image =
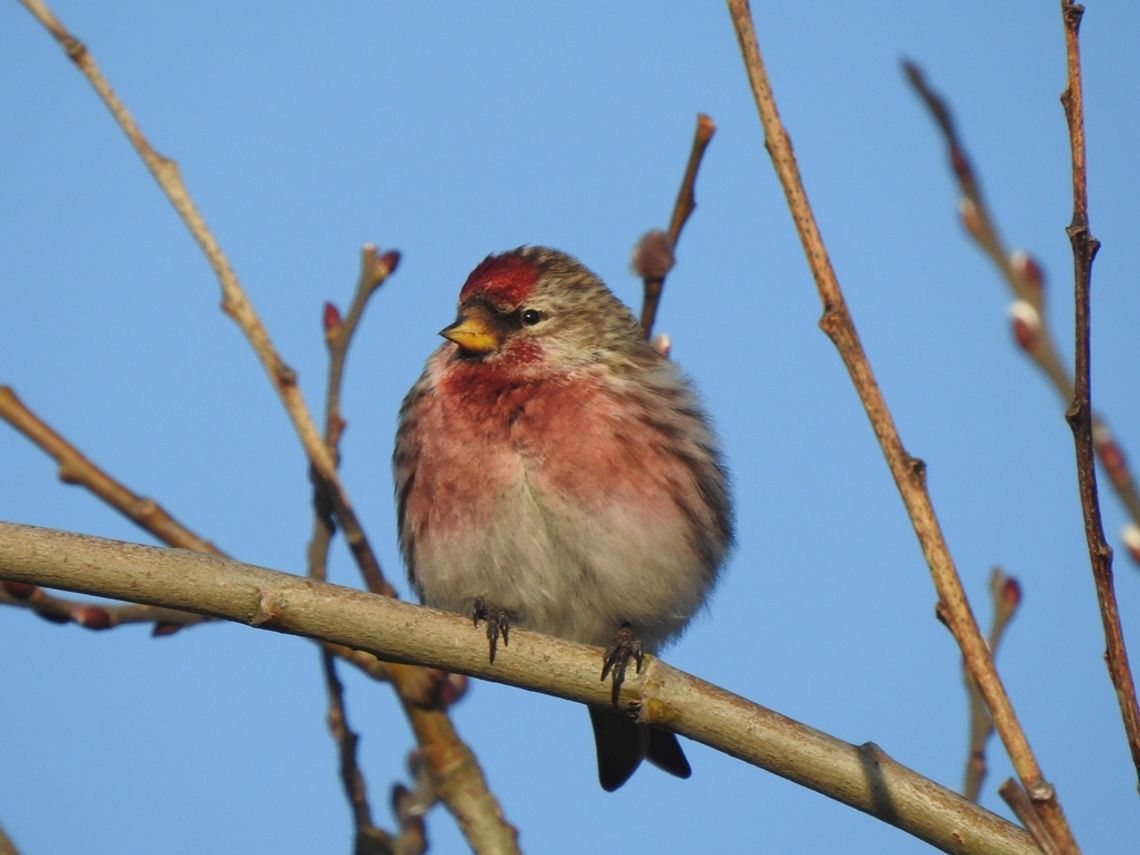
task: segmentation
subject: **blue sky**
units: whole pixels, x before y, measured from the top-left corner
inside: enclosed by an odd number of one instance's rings
[[[126,0],[106,6],[61,1],[52,8],[86,43],[157,149],[174,159],[315,412],[323,396],[322,301],[348,302],[363,241],[404,252],[400,270],[371,305],[350,358],[345,396],[344,478],[390,578],[407,591],[396,549],[389,459],[398,404],[448,321],[465,274],[488,253],[530,242],[577,254],[631,304],[640,300],[628,253],[644,229],[666,225],[698,111],[718,122],[658,321],[713,413],[735,476],[740,543],[712,603],[666,660],[846,741],[873,740],[896,759],[953,788],[960,786],[967,716],[955,645],[933,615],[934,589],[886,468],[839,359],[817,326],[819,303],[767,156],[726,10],[715,4],[650,3],[502,4],[161,4]],[[1068,147],[1058,96],[1065,82],[1058,4],[882,3],[754,4],[759,36],[816,214],[869,355],[909,450],[927,462],[933,501],[980,620],[989,622],[985,580],[996,563],[1022,580],[1025,601],[998,659],[1016,709],[1085,851],[1112,851],[1140,836],[1135,783],[1109,681],[1075,489],[1072,443],[1059,400],[1010,343],[1005,286],[960,229],[941,142],[898,67],[913,57],[950,101],[1008,243],[1028,248],[1046,269],[1053,326],[1066,355],[1071,348]],[[287,420],[244,339],[218,309],[218,289],[203,258],[94,94],[23,8],[0,4],[0,240],[4,261],[0,380],[99,463],[240,559],[299,572],[310,522],[307,471]],[[0,611],[0,821],[25,852],[345,852],[350,825],[327,732],[317,655],[308,643],[239,627],[211,626],[152,641],[141,627],[97,634]],[[925,849],[910,836],[764,772],[691,744],[693,779],[682,783],[648,768],[613,796],[598,789],[587,716],[574,704],[478,683],[454,714],[529,852],[720,851],[900,853]],[[1127,450],[1140,448],[1140,400],[1135,391],[1137,294],[1134,262],[1139,6],[1092,3],[1083,25],[1092,229],[1104,244],[1094,271],[1094,397]],[[12,431],[0,428],[0,518],[144,542],[148,537],[80,491],[57,483],[51,463]],[[389,690],[346,673],[350,709],[378,819],[412,742]],[[1118,588],[1127,637],[1140,657],[1140,576],[1118,553]],[[428,821],[435,852],[462,850],[452,820],[438,809]],[[995,792],[1010,765],[995,747],[983,803],[1006,814]],[[1106,528],[1117,546],[1121,509],[1103,492]],[[336,551],[334,580],[357,585],[351,561]]]

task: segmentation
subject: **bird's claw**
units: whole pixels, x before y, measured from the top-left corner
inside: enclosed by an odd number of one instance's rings
[[[624,622],[604,654],[601,678],[603,682],[612,671],[612,704],[618,706],[620,691],[630,659],[635,661],[637,674],[641,672],[644,656],[644,650],[641,641],[636,638],[630,623]]]
[[[514,612],[500,607],[490,606],[481,598],[477,598],[474,603],[473,616],[473,624],[477,627],[480,621],[484,620],[487,625],[486,631],[489,647],[489,660],[493,663],[495,659],[498,641],[501,635],[504,646],[509,646],[509,633],[511,621],[517,617]]]

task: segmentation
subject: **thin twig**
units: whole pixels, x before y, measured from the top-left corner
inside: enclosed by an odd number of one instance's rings
[[[353,731],[348,721],[344,700],[344,689],[335,669],[335,656],[323,648],[320,652],[328,699],[327,725],[338,747],[339,771],[353,818],[355,841],[354,853],[391,851],[392,837],[374,824],[367,796],[367,788],[357,760],[358,735]]]
[[[966,231],[991,260],[1016,300],[1011,308],[1013,337],[1017,345],[1031,362],[1038,367],[1067,407],[1074,393],[1074,382],[1060,355],[1050,323],[1045,295],[1045,277],[1040,265],[1024,251],[1008,251],[983,196],[978,176],[956,130],[949,108],[944,99],[929,87],[920,68],[907,60],[903,65],[907,78],[930,112],[941,131],[947,147],[948,159],[961,193],[960,212]],[[1115,492],[1136,526],[1140,526],[1140,491],[1126,461],[1126,456],[1103,418],[1092,412],[1092,431],[1096,452]],[[1140,564],[1140,550],[1136,550],[1135,559]]]
[[[1071,223],[1067,228],[1074,259],[1076,381],[1074,398],[1065,415],[1074,435],[1079,490],[1090,559],[1106,642],[1106,660],[1110,677],[1116,693],[1133,762],[1140,777],[1140,714],[1114,590],[1111,549],[1105,541],[1097,491],[1096,473],[1093,464],[1093,429],[1091,419],[1090,323],[1090,289],[1092,264],[1100,244],[1089,229],[1086,175],[1087,169],[1083,117],[1083,101],[1079,47],[1079,28],[1084,9],[1070,0],[1062,0],[1061,7],[1064,24],[1067,62],[1067,87],[1061,97],[1070,135],[1072,166],[1073,210]]]
[[[163,543],[169,546],[222,556],[222,552],[210,542],[202,538],[178,521],[153,499],[136,494],[94,463],[22,402],[10,386],[0,386],[0,417],[56,461],[60,482],[83,487]],[[162,610],[137,605],[115,606],[79,603],[39,592],[9,592],[10,599],[3,600],[6,604],[27,606],[44,618],[56,622],[75,622],[90,629],[104,629],[129,623],[154,622],[156,635],[169,635],[178,628],[209,620],[200,615]]]
[[[358,734],[350,726],[345,700],[343,684],[337,673],[336,656],[323,647],[319,653],[327,702],[326,723],[338,750],[338,769],[353,820],[356,855],[393,851],[393,837],[375,825],[367,795],[367,785],[357,757]],[[343,321],[332,303],[326,303],[323,321],[330,362],[326,393],[325,443],[333,460],[339,464],[339,442],[345,426],[339,404],[347,351],[367,300],[385,280],[395,266],[398,255],[392,256],[390,264],[381,262],[374,246],[366,243],[362,253],[362,268],[349,318]],[[313,529],[306,554],[309,577],[322,581],[327,578],[328,552],[335,529],[330,502],[322,479],[314,476],[314,514]]]
[[[152,634],[156,636],[170,635],[178,628],[210,620],[202,615],[132,603],[115,606],[77,601],[52,595],[37,586],[14,582],[0,583],[0,604],[27,609],[49,622],[61,624],[74,623],[90,630],[103,630],[125,625],[145,623],[154,624]]]
[[[977,685],[966,671],[964,677],[970,704],[970,729],[963,795],[971,801],[977,802],[987,771],[986,746],[995,729]],[[989,584],[993,610],[993,619],[987,639],[992,656],[996,657],[1001,640],[1021,601],[1021,588],[1017,579],[1007,575],[999,568],[995,567],[991,573]]]
[[[464,617],[295,576],[188,552],[154,548],[0,522],[0,577],[107,596],[130,596],[144,602],[206,612],[255,627],[321,639],[351,648],[349,660],[366,668],[380,656],[387,660],[383,673],[409,667],[394,662],[414,662],[534,690],[585,703],[609,703],[610,687],[596,678],[599,649],[519,629],[512,632],[511,645],[490,663],[485,648],[471,644],[471,622]],[[871,743],[855,747],[674,669],[655,657],[648,657],[640,674],[627,674],[619,702],[645,723],[666,727],[887,821],[949,853],[1036,853],[1028,833],[892,760]],[[462,752],[425,760],[447,770],[471,762]],[[416,727],[451,728],[447,716],[430,708]],[[447,744],[420,736],[420,745]]]
[[[643,280],[644,291],[641,321],[647,340],[651,337],[666,275],[673,266],[676,246],[684,226],[696,207],[695,188],[696,179],[704,153],[717,128],[710,116],[698,114],[692,147],[675,203],[668,230],[664,232],[652,231],[643,236],[634,252],[633,269]]]
[[[968,601],[942,533],[925,484],[925,463],[906,452],[864,351],[809,205],[787,132],[781,122],[759,50],[747,0],[727,0],[765,134],[765,142],[797,228],[823,304],[821,326],[837,348],[863,404],[907,510],[930,570],[939,600],[938,607],[960,648],[967,668],[979,686],[1003,742],[1026,789],[1032,795],[1055,839],[1063,841],[1066,854],[1078,851],[1052,786],[1046,781],[1014,711]]]
[[[82,486],[143,529],[167,545],[215,555],[223,554],[214,544],[200,537],[173,517],[155,500],[134,493],[91,461],[22,402],[10,386],[0,386],[0,418],[7,422],[57,462],[59,480],[65,484]]]
[[[999,788],[999,793],[1014,813],[1022,822],[1036,843],[1042,855],[1059,855],[1059,851],[1053,842],[1041,819],[1035,810],[1032,803],[1022,787],[1014,778],[1008,778]]]
[[[340,400],[347,353],[369,299],[396,269],[400,260],[400,253],[394,250],[381,254],[373,244],[367,243],[361,248],[361,268],[358,281],[348,313],[342,317],[332,304],[326,304],[325,317],[325,335],[330,359],[326,393],[326,421],[325,438],[326,444],[335,459],[344,422],[341,416]]]

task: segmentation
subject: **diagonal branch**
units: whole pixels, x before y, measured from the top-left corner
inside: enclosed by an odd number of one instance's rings
[[[176,163],[154,149],[99,69],[86,46],[66,29],[41,0],[19,0],[60,44],[68,57],[89,81],[144,162],[200,247],[216,276],[222,291],[222,308],[237,324],[254,350],[284,406],[316,475],[326,486],[337,517],[369,590],[393,596],[394,591],[384,578],[379,564],[337,474],[335,464],[311,416],[298,386],[296,373],[279,355],[225,255],[202,217],[182,180]]]
[[[1024,785],[1040,811],[1051,833],[1067,853],[1078,850],[1052,786],[1046,781],[1020,725],[975,618],[942,533],[925,485],[925,464],[906,451],[864,351],[809,204],[787,132],[781,122],[759,50],[748,0],[727,0],[764,131],[766,146],[782,186],[824,307],[820,325],[834,343],[860,397],[900,493],[930,569],[939,600],[939,611],[961,649],[966,666],[982,693],[999,734]]]
[[[517,686],[585,703],[608,704],[610,687],[596,678],[599,649],[525,631],[512,631],[511,644],[490,664],[485,647],[470,642],[475,631],[463,617],[305,578],[179,550],[160,549],[0,522],[0,578],[202,612],[263,629],[312,637],[388,659],[385,671],[409,667],[394,662],[413,662]],[[620,702],[644,723],[663,726],[882,819],[947,852],[1031,855],[1037,851],[1028,833],[899,764],[872,743],[851,745],[672,668],[655,657],[648,657],[641,673],[627,675]],[[431,709],[416,730],[423,728],[447,726],[446,714]],[[448,766],[473,762],[464,752],[436,760]],[[360,653],[361,667],[367,667],[373,656]]]
[[[229,263],[190,196],[175,163],[159,154],[142,134],[131,115],[110,86],[83,43],[73,36],[40,0],[20,1],[45,28],[96,90],[194,237],[217,276],[223,294],[222,309],[237,323],[261,361],[290,418],[305,451],[319,491],[326,496],[369,591],[394,598],[396,592],[385,579],[375,555],[337,474],[335,460],[312,419],[297,384],[296,373],[281,359]],[[438,711],[425,718],[418,711],[430,693],[431,676],[422,669],[402,665],[392,665],[390,675],[424,748],[439,748],[430,758],[438,791],[458,819],[469,840],[504,852],[517,849],[516,831],[502,819],[500,808],[489,792],[476,763],[449,763],[461,752],[471,753],[459,739],[445,713]]]
[[[172,546],[220,556],[225,556],[218,548],[179,522],[155,500],[135,493],[98,466],[24,404],[10,386],[0,386],[0,417],[56,461],[59,479],[64,483],[83,487],[163,543]],[[24,605],[49,621],[73,622],[90,629],[104,629],[128,623],[154,622],[154,635],[168,635],[182,627],[206,620],[200,615],[163,610],[137,605],[117,606],[77,603],[36,590],[16,590],[9,588],[0,600],[11,605]]]
[[[1099,504],[1093,454],[1094,439],[1091,414],[1090,303],[1091,269],[1099,244],[1089,229],[1081,72],[1079,48],[1079,28],[1084,9],[1070,0],[1062,0],[1061,7],[1064,23],[1068,76],[1067,87],[1061,97],[1068,126],[1071,145],[1073,200],[1072,220],[1067,229],[1074,257],[1076,366],[1074,400],[1065,415],[1074,435],[1079,491],[1090,558],[1106,642],[1106,660],[1116,694],[1134,764],[1140,776],[1140,712],[1124,639],[1113,582],[1112,551],[1105,540]]]
[[[1074,393],[1074,381],[1060,354],[1048,320],[1043,271],[1034,259],[1022,250],[1008,252],[982,193],[979,178],[962,143],[945,100],[929,86],[921,69],[910,61],[902,63],[908,80],[935,119],[946,144],[949,161],[961,194],[960,213],[966,231],[991,260],[1016,300],[1011,307],[1013,336],[1018,347],[1044,375],[1067,407]],[[1123,451],[1104,419],[1092,411],[1092,433],[1096,452],[1113,488],[1132,520],[1125,532],[1140,532],[1140,493]],[[1140,546],[1132,550],[1136,561],[1140,564]]]
[[[651,338],[665,278],[674,263],[674,253],[682,230],[696,207],[695,188],[696,179],[704,153],[716,130],[715,122],[707,115],[702,113],[698,115],[693,142],[667,231],[653,230],[645,234],[635,246],[632,267],[643,280],[643,299],[641,321],[647,339]]]
[[[61,482],[83,487],[167,545],[215,555],[224,555],[212,543],[200,537],[178,521],[153,499],[137,495],[96,465],[24,404],[11,387],[0,385],[0,417],[54,459],[58,465],[58,477]]]

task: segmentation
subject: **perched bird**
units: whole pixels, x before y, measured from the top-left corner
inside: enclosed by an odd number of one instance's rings
[[[459,295],[459,319],[439,333],[448,340],[433,353],[402,405],[393,460],[401,547],[412,584],[425,604],[488,621],[491,659],[500,630],[505,644],[511,624],[590,645],[609,646],[602,679],[612,667],[619,681],[627,659],[656,650],[679,635],[706,599],[732,540],[733,518],[727,477],[710,424],[690,385],[676,365],[650,347],[636,318],[590,270],[564,252],[529,246],[486,258],[469,276]],[[644,759],[683,779],[691,769],[673,733],[640,725],[617,708],[591,706],[601,783],[607,791],[620,787]]]

